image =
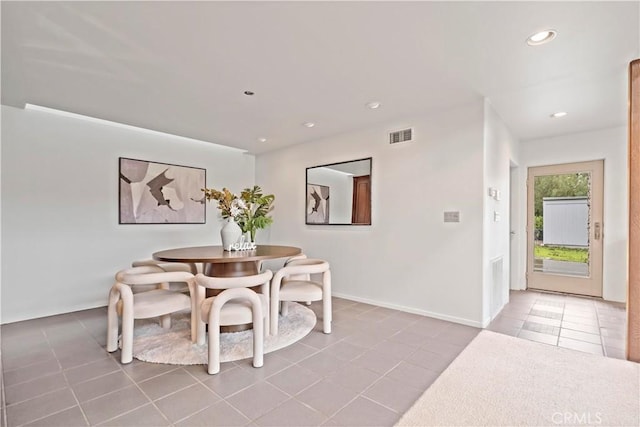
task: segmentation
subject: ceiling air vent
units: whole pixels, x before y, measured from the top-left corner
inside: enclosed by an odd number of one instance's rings
[[[413,140],[413,128],[410,128],[402,130],[389,133],[390,136],[390,144],[392,144],[404,142],[408,142]]]

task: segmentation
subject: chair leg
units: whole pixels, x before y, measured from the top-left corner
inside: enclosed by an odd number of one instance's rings
[[[205,323],[199,319],[199,315],[197,321],[196,339],[196,344],[201,345],[205,344],[206,331],[207,327]]]
[[[270,301],[269,320],[270,324],[269,329],[269,333],[273,336],[278,334],[278,326],[279,306],[279,302],[278,298],[272,295]]]
[[[267,281],[266,283],[262,285],[261,289],[261,293],[266,297],[267,301],[265,308],[265,312],[263,312],[261,317],[263,320],[263,325],[264,333],[263,335],[265,339],[270,335],[270,315],[269,315],[271,307],[270,306],[270,300],[271,296],[270,287],[270,282]]]
[[[258,368],[263,366],[264,340],[264,319],[262,316],[258,317],[254,316],[253,321],[253,366]]]
[[[171,327],[171,315],[169,314],[164,315],[160,316],[160,319],[162,328],[166,329],[170,329]]]
[[[270,329],[270,317],[269,313],[270,309],[269,304],[267,304],[266,311],[262,316],[263,322],[263,331],[264,329],[263,337],[266,339],[271,334]]]
[[[332,310],[331,301],[331,295],[323,292],[323,332],[326,334],[330,334],[331,332]]]
[[[116,309],[115,304],[109,304],[108,308],[107,323],[107,352],[115,352],[118,348],[118,340],[119,318]]]
[[[283,317],[288,315],[288,304],[284,301],[281,302],[281,307],[280,311]]]
[[[220,370],[220,328],[219,319],[212,319],[214,320],[209,322],[208,331],[208,374],[217,374]]]
[[[122,320],[122,342],[121,363],[126,364],[132,362],[132,345],[133,339],[134,321],[134,317],[132,311],[132,307],[127,307],[123,307]]]
[[[332,303],[331,280],[331,272],[332,271],[328,270],[323,273],[322,299],[323,303],[323,330],[325,334],[331,333],[332,309]]]

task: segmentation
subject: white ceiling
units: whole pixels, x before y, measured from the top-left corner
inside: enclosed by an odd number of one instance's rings
[[[517,138],[525,140],[626,124],[628,62],[640,56],[640,2],[177,2],[2,2],[2,104],[21,108],[29,103],[245,149],[257,153],[380,124],[394,125],[409,117],[467,104],[486,96]],[[524,41],[530,34],[549,27],[558,31],[557,39],[546,45],[530,48]],[[550,114],[561,109],[570,113],[564,119],[549,119]],[[383,103],[378,110],[370,110],[364,105],[373,100]],[[312,129],[301,125],[308,121],[317,123]],[[244,90],[255,91],[254,97],[243,95]]]

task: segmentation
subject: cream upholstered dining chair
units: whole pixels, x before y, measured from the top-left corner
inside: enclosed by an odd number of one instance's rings
[[[306,254],[301,253],[301,254],[288,258],[284,263],[285,267],[291,263],[295,261],[303,259],[307,259],[307,258]],[[296,280],[298,279],[309,280],[310,278],[309,274],[305,273],[306,274],[295,275],[291,275],[287,277],[286,277],[282,280]]]
[[[163,328],[169,329],[171,325],[171,313],[186,310],[191,310],[191,340],[195,341],[197,334],[196,286],[193,274],[183,271],[166,272],[158,266],[149,265],[129,268],[116,273],[116,282],[112,287],[109,294],[108,308],[107,349],[111,353],[118,349],[118,317],[122,316],[122,347],[121,360],[122,364],[131,363],[133,356],[133,338],[134,320],[159,317]],[[169,284],[178,282],[185,283],[189,289],[189,295],[169,289]],[[154,289],[137,292],[132,291],[138,286],[146,288],[153,285]]]
[[[220,369],[220,326],[240,325],[249,323],[253,323],[253,367],[259,367],[263,366],[264,336],[268,334],[268,323],[265,319],[268,315],[268,308],[269,282],[273,275],[269,269],[264,272],[252,276],[230,277],[211,277],[200,274],[195,275],[195,279],[199,289],[197,290],[199,315],[197,331],[197,344],[204,344],[205,338],[205,323],[208,324],[208,374],[217,374]],[[205,288],[222,290],[218,295],[204,299]],[[261,286],[261,294],[248,288]]]
[[[194,263],[170,262],[159,261],[152,259],[145,259],[143,260],[136,260],[132,262],[132,267],[145,266],[158,266],[164,270],[168,272],[173,271],[183,271],[190,272],[196,274],[202,270],[202,265]]]
[[[310,274],[307,273],[303,274],[296,274],[283,277],[282,282],[285,283],[291,280],[304,280],[308,281],[311,280]],[[302,259],[307,259],[306,254],[302,253],[300,254],[289,258],[284,262],[284,266],[288,266],[291,262]],[[288,304],[280,304],[280,312],[283,317],[288,315]],[[312,302],[310,301],[304,301],[305,305],[310,306]]]
[[[132,262],[132,267],[149,266],[156,266],[162,269],[162,271],[169,272],[181,271],[190,272],[195,275],[203,269],[200,264],[191,263],[171,262],[158,261],[153,259],[145,259],[143,260],[137,260]],[[185,293],[189,293],[189,288],[187,284],[183,282],[174,282],[169,284],[169,290],[178,291]],[[144,286],[140,285],[132,289],[134,293],[150,290],[155,287],[152,285]]]
[[[284,267],[277,271],[273,278],[271,286],[270,317],[270,333],[275,336],[278,332],[278,327],[280,311],[280,302],[285,301],[323,301],[323,333],[331,333],[332,310],[331,305],[331,277],[330,266],[328,262],[320,259],[302,258],[288,261]],[[312,280],[312,275],[321,274],[321,281]]]

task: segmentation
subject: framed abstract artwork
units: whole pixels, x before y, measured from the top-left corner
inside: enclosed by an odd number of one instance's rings
[[[322,185],[311,184],[307,184],[306,211],[306,224],[329,224],[329,193],[330,187]]]
[[[163,163],[125,158],[120,157],[119,162],[119,224],[202,224],[206,222],[206,201],[201,189],[206,187],[206,169]]]

